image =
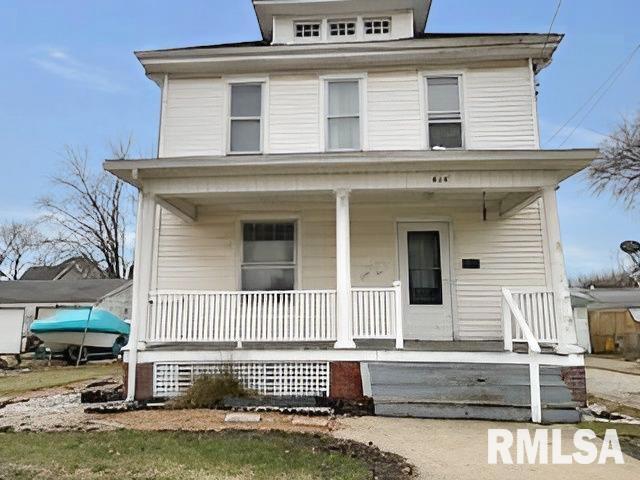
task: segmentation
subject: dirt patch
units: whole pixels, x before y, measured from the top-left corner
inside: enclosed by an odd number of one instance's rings
[[[247,424],[224,423],[224,418],[229,411],[201,409],[178,410],[170,409],[160,409],[158,410],[144,410],[121,412],[110,414],[88,414],[89,418],[94,421],[106,420],[113,425],[118,425],[124,428],[136,430],[157,431],[171,430],[176,431],[212,431],[235,430],[247,430]],[[302,424],[298,422],[294,425],[293,420],[301,416],[273,413],[261,413],[261,423],[252,424],[251,429],[262,431],[278,430],[282,431],[307,433],[311,432],[328,433],[338,428],[338,421],[331,418],[326,426]]]

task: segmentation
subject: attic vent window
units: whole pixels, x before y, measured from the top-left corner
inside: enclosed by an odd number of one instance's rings
[[[388,17],[383,19],[364,19],[364,30],[366,35],[386,35],[390,34],[391,30],[391,21]]]
[[[339,36],[354,36],[356,33],[356,21],[334,21],[329,23],[329,28],[330,36],[334,37]]]
[[[295,23],[295,32],[296,38],[320,38],[320,23]]]

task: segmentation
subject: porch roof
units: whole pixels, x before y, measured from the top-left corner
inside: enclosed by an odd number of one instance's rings
[[[106,160],[104,164],[105,169],[130,184],[140,188],[144,179],[188,177],[207,175],[214,176],[256,174],[346,173],[400,171],[436,171],[440,169],[455,171],[479,171],[542,170],[555,172],[558,183],[588,166],[598,155],[598,149],[569,149],[565,150],[460,150],[378,151],[335,153],[232,155],[151,158],[132,160]]]

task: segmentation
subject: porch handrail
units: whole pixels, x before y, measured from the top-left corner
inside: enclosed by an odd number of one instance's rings
[[[513,350],[512,318],[515,318],[516,322],[522,333],[526,341],[531,352],[540,353],[541,349],[537,339],[528,324],[520,308],[515,301],[511,289],[502,287],[503,305],[503,325],[505,349],[511,351]]]
[[[395,345],[397,349],[404,349],[402,317],[401,285],[399,281],[395,281],[391,287],[352,287],[351,291],[352,307],[352,333],[354,339],[395,339]]]

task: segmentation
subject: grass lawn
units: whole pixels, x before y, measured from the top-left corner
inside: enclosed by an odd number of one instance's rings
[[[45,388],[49,388],[111,375],[122,375],[122,366],[117,363],[100,363],[90,364],[77,367],[71,366],[54,366],[50,367],[36,368],[29,372],[10,375],[0,377],[0,397],[11,396]]]
[[[56,480],[60,479],[81,480],[125,478],[130,479],[210,479],[223,480],[251,478],[255,480],[298,479],[304,480],[321,479],[360,480],[371,478],[371,474],[363,461],[327,449],[329,440],[322,437],[295,434],[230,431],[217,433],[157,432],[141,432],[122,430],[116,432],[68,433],[0,433],[0,478]]]

